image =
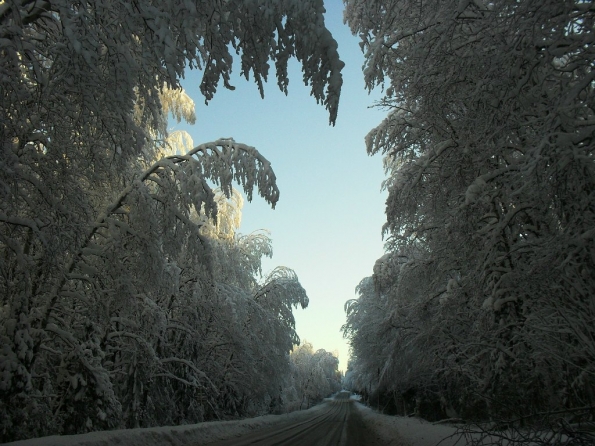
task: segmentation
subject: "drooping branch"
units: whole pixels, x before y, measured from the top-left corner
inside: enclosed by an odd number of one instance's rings
[[[139,187],[153,175],[164,170],[174,170],[183,164],[194,163],[202,169],[203,179],[209,179],[222,185],[222,189],[231,188],[231,182],[234,178],[243,185],[246,193],[251,195],[252,187],[256,186],[259,192],[267,202],[274,206],[278,199],[279,193],[276,183],[276,178],[269,161],[254,148],[241,143],[237,143],[232,139],[221,139],[216,141],[199,145],[185,155],[175,155],[166,157],[156,162],[138,177],[118,195],[116,199],[101,213],[90,227],[79,248],[70,258],[64,268],[62,276],[49,293],[49,301],[44,311],[40,327],[45,330],[57,301],[71,275],[100,228],[104,227],[107,220],[111,215],[120,214],[120,210],[130,194]],[[34,348],[36,353],[39,349],[42,341],[40,339]],[[255,160],[257,164],[248,164],[250,160]]]

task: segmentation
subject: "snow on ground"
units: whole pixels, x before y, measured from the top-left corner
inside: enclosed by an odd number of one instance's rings
[[[241,420],[208,422],[191,425],[117,430],[93,432],[85,434],[62,436],[51,436],[8,443],[5,445],[18,446],[154,446],[186,446],[190,444],[198,445],[239,436],[263,427],[289,422],[298,422],[310,416],[315,412],[323,409],[324,405],[320,404],[310,409],[281,415],[269,415]]]
[[[358,402],[356,405],[367,428],[375,433],[383,445],[390,446],[465,446],[471,441],[477,445],[516,445],[520,444],[535,445],[560,445],[567,444],[571,441],[567,435],[556,433],[550,430],[538,431],[512,429],[491,433],[484,431],[478,427],[467,426],[469,432],[465,435],[460,432],[456,434],[457,427],[450,425],[434,424],[422,419],[410,417],[392,416],[381,414]],[[595,439],[595,434],[583,433],[582,439],[586,442],[581,444],[592,444],[588,442],[591,438]],[[586,431],[590,431],[589,427],[585,426]]]
[[[7,443],[13,446],[122,446],[186,446],[190,444],[198,445],[239,436],[257,429],[281,423],[302,421],[323,408],[323,403],[310,409],[281,415],[268,415],[249,419],[229,421],[215,421],[189,425],[92,432],[87,434],[63,436],[52,436]],[[359,398],[355,395],[351,397],[356,401],[356,407],[367,427],[375,432],[385,446],[436,446],[439,442],[441,446],[454,446],[457,440],[447,438],[455,432],[456,428],[450,426],[434,425],[426,421],[415,418],[392,416],[381,414],[358,402]]]
[[[356,407],[359,411],[366,426],[377,434],[384,445],[391,446],[434,446],[440,443],[440,446],[455,446],[458,436],[448,438],[456,432],[456,427],[441,425],[434,425],[427,421],[421,419],[408,417],[394,416],[381,414],[362,404],[356,402]]]

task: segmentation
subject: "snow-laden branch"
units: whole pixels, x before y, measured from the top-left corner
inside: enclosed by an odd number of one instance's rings
[[[60,294],[74,270],[84,256],[85,250],[89,247],[98,231],[105,226],[105,222],[109,220],[112,214],[119,214],[128,196],[137,189],[151,176],[166,171],[172,171],[174,175],[179,166],[190,164],[198,167],[197,172],[208,178],[221,184],[224,190],[231,188],[231,182],[233,177],[242,184],[247,194],[251,198],[252,188],[256,186],[260,194],[270,203],[274,205],[278,199],[279,193],[275,180],[275,176],[268,161],[254,148],[241,143],[237,143],[231,139],[222,139],[214,142],[199,145],[185,155],[173,155],[158,161],[151,166],[122,191],[114,201],[101,213],[90,227],[79,249],[70,258],[64,268],[64,272],[62,277],[51,290],[41,323],[41,328],[45,329],[50,319],[51,314]],[[132,235],[143,239],[144,234],[137,233],[122,222],[116,219],[113,223],[123,227]],[[178,216],[186,225],[194,225],[189,219],[178,212]],[[207,209],[207,213],[217,211],[214,209]]]

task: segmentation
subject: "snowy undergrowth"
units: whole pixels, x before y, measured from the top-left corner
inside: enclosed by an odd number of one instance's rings
[[[527,445],[532,446],[543,445],[573,445],[580,446],[593,444],[594,434],[583,431],[582,435],[575,435],[571,437],[552,430],[537,431],[529,429],[512,429],[501,431],[488,431],[476,425],[438,425],[419,418],[386,415],[377,412],[373,409],[358,402],[355,406],[359,411],[366,426],[375,433],[383,445],[390,446],[515,446]]]
[[[8,443],[6,445],[19,446],[110,446],[114,445],[139,446],[185,446],[189,444],[201,445],[242,435],[260,428],[288,422],[298,422],[311,416],[315,412],[324,408],[325,404],[320,404],[310,409],[279,415],[268,415],[249,419],[228,421],[215,421],[189,425],[116,430],[110,431],[100,431],[77,435],[43,437]]]
[[[452,446],[456,444],[456,437],[451,437],[457,430],[454,426],[436,425],[422,419],[381,414],[366,406],[360,403],[356,403],[356,407],[359,411],[366,426],[375,432],[385,446],[434,446],[440,443],[440,446]]]

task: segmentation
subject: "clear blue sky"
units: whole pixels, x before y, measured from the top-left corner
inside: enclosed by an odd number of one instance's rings
[[[188,130],[196,144],[228,137],[255,147],[270,160],[277,177],[281,200],[274,211],[259,197],[245,203],[240,233],[248,233],[258,229],[268,229],[272,235],[274,256],[263,263],[265,272],[281,264],[295,270],[310,299],[308,309],[294,311],[299,337],[312,343],[315,349],[338,350],[341,370],[347,367],[348,347],[339,330],[345,321],[343,306],[347,300],[355,297],[355,286],[365,277],[371,275],[375,260],[383,255],[382,229],[386,194],[380,191],[384,175],[381,156],[368,157],[363,137],[385,117],[385,111],[370,107],[379,96],[379,92],[368,93],[365,89],[361,67],[364,61],[357,39],[343,23],[343,4],[341,0],[326,0],[326,24],[339,44],[339,54],[346,65],[342,72],[344,80],[336,126],[329,126],[327,111],[309,95],[309,89],[303,85],[300,67],[296,60],[290,65],[288,97],[279,91],[273,77],[265,87],[265,99],[261,99],[256,85],[239,77],[239,65],[235,66],[232,81],[236,91],[229,91],[221,87],[207,107],[199,91],[200,73],[188,70],[183,86],[196,103],[197,122],[193,127],[178,124],[175,128]]]

